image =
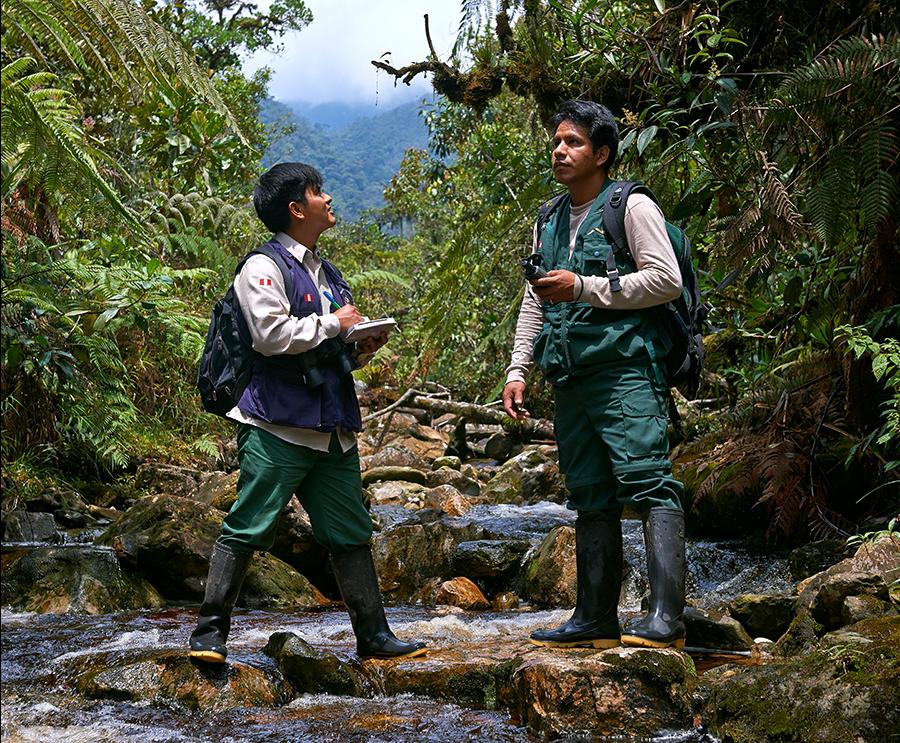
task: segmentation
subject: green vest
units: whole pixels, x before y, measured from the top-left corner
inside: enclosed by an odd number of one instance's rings
[[[644,360],[650,361],[649,349],[655,336],[644,312],[637,310],[619,310],[594,307],[585,301],[553,303],[542,302],[544,325],[534,342],[534,359],[548,381],[555,385],[563,385],[572,377],[583,375],[593,366],[619,363],[643,356]],[[543,228],[539,246],[543,266],[548,270],[563,269],[585,276],[606,276],[606,257],[611,247],[602,225],[602,212],[607,190],[615,183],[608,179],[578,230],[573,255],[569,257],[569,225],[571,199],[566,197]],[[616,262],[621,276],[637,270],[630,256],[616,254]]]

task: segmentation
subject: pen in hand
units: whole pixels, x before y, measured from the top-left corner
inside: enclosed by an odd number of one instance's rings
[[[337,303],[335,299],[328,290],[323,289],[322,292],[324,296],[328,299],[331,305],[331,310],[339,310],[341,307],[341,305]]]

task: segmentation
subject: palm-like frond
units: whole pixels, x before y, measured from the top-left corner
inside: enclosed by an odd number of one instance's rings
[[[148,81],[155,87],[165,89],[177,81],[203,99],[226,118],[231,128],[246,142],[236,121],[216,89],[208,73],[199,67],[190,51],[153,19],[139,4],[125,0],[2,0],[5,42],[22,49],[46,64],[52,64],[61,59],[74,70],[103,75],[114,87],[128,86],[135,96],[143,96]]]

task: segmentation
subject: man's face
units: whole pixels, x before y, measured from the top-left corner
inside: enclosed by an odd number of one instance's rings
[[[308,187],[306,193],[306,203],[293,202],[303,216],[304,223],[318,234],[336,225],[336,218],[331,209],[332,197],[320,189]]]
[[[585,128],[569,120],[565,120],[559,124],[552,141],[552,166],[555,179],[562,184],[571,185],[595,177],[602,165],[607,161],[609,154],[609,146],[603,145],[595,151]]]

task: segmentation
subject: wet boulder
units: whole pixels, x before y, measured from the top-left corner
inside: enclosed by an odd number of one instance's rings
[[[58,530],[56,522],[52,513],[38,512],[32,512],[24,510],[13,510],[3,515],[3,542],[56,543],[62,541],[62,536]]]
[[[736,620],[719,612],[701,610],[693,607],[685,607],[684,618],[686,629],[686,644],[695,647],[736,651],[746,651],[752,649],[753,641],[741,624]]]
[[[847,549],[846,544],[843,540],[829,539],[814,542],[798,547],[791,551],[788,557],[788,561],[791,577],[797,581],[805,579],[827,569],[847,556]]]
[[[364,497],[371,506],[401,506],[411,508],[421,508],[424,495],[427,489],[425,485],[412,482],[401,481],[376,482],[368,486],[364,493]]]
[[[439,577],[446,579],[454,577],[453,560],[457,545],[461,542],[481,538],[484,532],[477,524],[455,521],[435,511],[423,510],[416,513],[414,518],[387,527],[375,535],[373,550],[382,590],[388,593],[394,600],[404,600],[412,595],[431,578]]]
[[[57,487],[50,487],[28,495],[24,504],[27,511],[35,513],[43,513],[52,514],[57,524],[64,527],[75,528],[97,525],[97,518],[93,515],[91,507],[80,493],[72,489]]]
[[[811,652],[776,662],[753,666],[722,666],[703,674],[704,718],[717,739],[741,741],[789,740],[801,742],[844,743],[848,741],[888,741],[900,727],[900,673],[900,624],[894,616],[865,621],[826,635]]]
[[[362,473],[362,483],[364,487],[377,482],[382,482],[399,481],[424,485],[426,484],[426,472],[412,467],[402,466],[378,466],[371,467]]]
[[[888,536],[872,544],[862,544],[853,556],[845,559],[798,584],[799,595],[798,604],[809,611],[813,618],[826,629],[838,628],[844,622],[843,609],[845,600],[850,596],[870,595],[881,601],[890,600],[889,586],[900,578],[900,538]]]
[[[157,591],[143,578],[123,572],[113,550],[87,545],[68,545],[56,547],[40,547],[4,550],[2,574],[2,600],[4,605],[19,610],[43,613],[72,613],[99,614],[162,607],[165,603]]]
[[[490,604],[478,586],[466,577],[457,577],[449,580],[443,580],[439,578],[432,579],[416,594],[415,599],[425,604],[454,606],[462,609],[475,611],[488,609]]]
[[[221,511],[228,512],[237,498],[237,485],[239,477],[239,472],[229,472],[217,471],[202,474],[196,491],[188,492],[188,497],[193,497],[197,500]]]
[[[317,650],[297,635],[290,632],[278,632],[271,635],[263,651],[267,655],[274,659],[283,675],[292,685],[297,693],[321,693],[356,696],[366,695],[367,683],[364,676],[332,653]]]
[[[457,456],[450,455],[436,458],[432,463],[432,469],[436,470],[445,467],[456,470],[460,470],[462,466],[461,459]]]
[[[75,689],[88,698],[173,705],[192,710],[213,711],[239,707],[274,707],[289,701],[285,687],[262,670],[245,664],[231,661],[218,665],[192,661],[184,651],[153,649],[127,653],[95,653],[72,660]]]
[[[150,493],[161,493],[186,497],[192,497],[196,494],[200,484],[202,473],[198,470],[164,463],[148,462],[139,465],[135,474],[135,487]]]
[[[482,579],[489,584],[505,582],[518,571],[525,553],[530,549],[530,543],[523,540],[475,540],[461,543],[457,546],[454,556],[454,565],[457,572],[470,578]]]
[[[474,503],[451,485],[447,484],[432,488],[422,493],[422,504],[424,508],[436,509],[451,516],[460,516],[466,513]]]
[[[96,540],[98,544],[112,546],[122,562],[145,577],[168,599],[174,601],[200,601],[203,597],[209,557],[218,534],[224,513],[191,499],[168,495],[155,495],[142,498]],[[257,553],[252,561],[238,601],[240,606],[296,606],[310,608],[324,604],[328,601],[301,575],[287,564],[266,553]]]
[[[427,473],[427,484],[432,488],[444,485],[449,485],[453,487],[465,496],[476,497],[480,495],[482,487],[480,482],[476,479],[468,476],[464,473],[458,470],[448,467],[441,467]]]
[[[787,630],[796,612],[797,600],[795,596],[780,594],[742,594],[729,603],[729,612],[748,632],[752,637],[764,637],[776,640]]]
[[[535,503],[541,501],[550,501],[562,504],[567,498],[564,482],[557,463],[551,457],[547,447],[533,447],[526,450],[504,463],[482,489],[482,497],[487,501],[493,503]]]
[[[376,467],[390,466],[395,467],[410,467],[424,472],[429,468],[426,459],[414,453],[403,445],[391,444],[370,455],[360,457],[360,465],[363,472]]]
[[[569,526],[558,526],[551,530],[531,557],[527,560],[523,573],[523,596],[539,606],[554,608],[561,607],[570,607],[575,604],[577,587],[576,576],[575,545],[575,529]]]
[[[529,652],[521,641],[497,644],[468,644],[464,647],[431,648],[425,656],[397,661],[365,661],[364,670],[374,670],[374,664],[378,664],[377,672],[382,681],[385,694],[412,694],[441,700],[473,708],[493,710],[513,706],[512,679],[514,671],[521,664],[521,654]]]
[[[693,726],[692,691],[696,681],[696,671],[689,656],[674,650],[654,650],[623,647],[601,652],[578,650],[564,652],[540,652],[531,654],[514,673],[515,711],[532,732],[547,739],[565,736],[576,730],[593,738],[654,736],[662,729],[685,729]]]

